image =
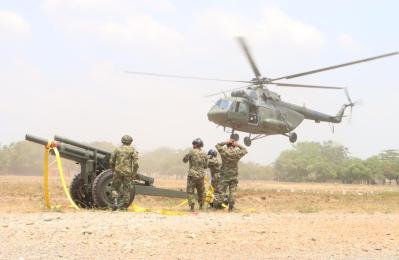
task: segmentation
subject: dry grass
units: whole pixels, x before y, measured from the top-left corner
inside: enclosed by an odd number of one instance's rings
[[[241,181],[239,185],[238,206],[242,211],[259,212],[289,212],[312,213],[316,212],[375,213],[390,213],[399,212],[399,188],[395,185],[353,185],[331,184],[293,183],[281,183],[266,181]],[[44,210],[43,204],[42,177],[34,176],[0,176],[0,212],[32,212]],[[137,196],[135,202],[141,206],[150,207],[159,207],[171,209],[187,209],[178,205],[182,199],[165,198],[142,196]],[[53,176],[50,180],[50,192],[52,204],[66,205],[67,202],[58,178]],[[155,186],[178,189],[185,189],[185,180],[162,180],[156,179]],[[62,210],[56,207],[55,211]]]

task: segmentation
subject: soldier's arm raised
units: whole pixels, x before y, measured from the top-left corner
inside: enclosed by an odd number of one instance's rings
[[[223,142],[216,144],[215,148],[220,152],[223,151],[223,146],[226,145],[226,142]]]
[[[243,146],[241,145],[236,146],[240,149],[240,153],[238,154],[240,154],[240,158],[247,154],[248,153],[247,149]]]
[[[187,153],[183,158],[183,162],[186,163],[188,162],[191,156],[191,152]]]

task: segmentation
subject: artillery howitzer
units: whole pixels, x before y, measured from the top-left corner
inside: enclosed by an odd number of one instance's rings
[[[70,193],[73,200],[77,205],[83,208],[89,208],[93,207],[104,208],[108,208],[113,206],[113,202],[111,186],[112,182],[112,172],[109,164],[110,152],[90,146],[65,138],[56,135],[54,138],[55,142],[54,144],[63,158],[74,161],[81,166],[80,173],[76,174],[72,180],[70,186]],[[121,204],[117,207],[128,207],[134,199],[136,194],[155,196],[171,197],[176,198],[186,198],[186,192],[159,188],[153,186],[154,182],[154,178],[146,176],[138,173],[134,181],[135,185],[131,191],[128,205]],[[48,145],[48,141],[44,139],[27,134],[25,138],[27,140],[44,146]]]

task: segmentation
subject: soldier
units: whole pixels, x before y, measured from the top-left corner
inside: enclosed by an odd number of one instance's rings
[[[110,161],[110,165],[113,172],[112,189],[112,194],[114,201],[113,209],[118,208],[118,204],[123,206],[127,208],[129,203],[131,189],[133,188],[133,180],[136,174],[139,167],[138,164],[138,154],[136,150],[131,146],[130,146],[133,141],[132,137],[128,135],[124,135],[121,140],[122,144],[121,146],[115,149],[111,156]]]
[[[207,163],[208,159],[206,154],[201,150],[203,146],[203,142],[199,137],[192,142],[193,147],[188,154],[184,155],[183,162],[185,163],[189,162],[189,168],[187,180],[187,187],[188,201],[191,211],[194,211],[195,200],[194,195],[194,190],[197,190],[199,209],[202,210],[205,198],[205,184],[204,182],[205,170],[207,167]]]
[[[213,187],[214,193],[217,193],[217,184],[220,176],[220,169],[221,163],[217,157],[217,151],[213,149],[210,149],[208,152],[208,168],[210,169],[211,177],[211,186]]]
[[[226,195],[227,187],[229,190],[228,202],[229,206],[229,211],[233,211],[234,207],[238,181],[238,162],[247,152],[246,148],[240,145],[236,140],[230,140],[226,142],[217,143],[216,148],[220,153],[222,160],[222,165],[220,174],[220,178],[218,184],[218,192],[215,196],[216,204],[217,207],[220,207]]]

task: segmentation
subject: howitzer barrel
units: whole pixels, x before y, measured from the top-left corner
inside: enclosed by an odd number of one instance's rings
[[[46,146],[48,144],[48,140],[46,140],[42,138],[37,137],[32,135],[26,134],[25,139],[25,140],[33,142],[39,144]]]
[[[110,152],[100,149],[87,145],[77,142],[67,138],[56,135],[54,136],[54,140],[58,141],[75,146],[83,149],[88,150],[94,151],[95,150],[99,153],[101,153],[105,155],[107,155],[111,154]]]
[[[60,153],[61,157],[63,157],[77,162],[81,162],[85,160],[94,159],[94,152],[95,148],[91,147],[91,149],[85,149],[75,145],[57,141],[56,143]],[[29,141],[46,146],[48,143],[48,141],[42,138],[36,137],[32,135],[27,134],[25,138],[28,142]],[[108,153],[98,153],[97,156],[97,160],[102,160],[110,153],[106,152]]]

